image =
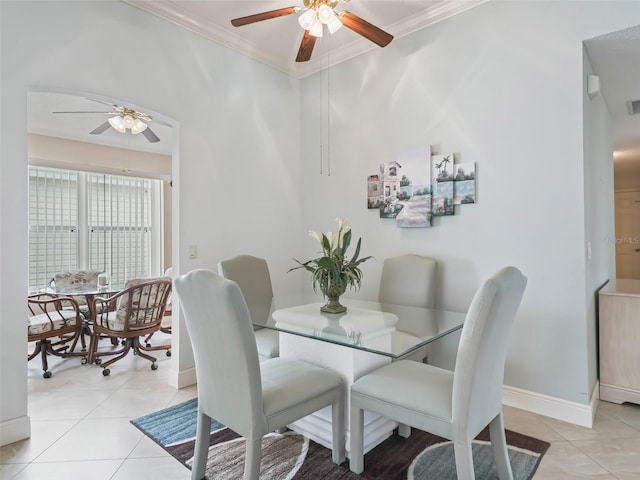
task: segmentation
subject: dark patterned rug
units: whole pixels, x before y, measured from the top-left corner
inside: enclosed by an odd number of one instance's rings
[[[272,480],[328,480],[377,479],[381,480],[456,479],[454,456],[452,443],[442,438],[413,428],[410,438],[406,439],[394,435],[365,455],[365,472],[359,476],[350,472],[348,461],[339,466],[332,463],[330,450],[294,432],[265,435],[262,445],[261,479]],[[133,420],[133,424],[187,467],[191,468],[196,432],[197,398]],[[206,474],[209,480],[223,480],[242,479],[245,444],[244,439],[219,423],[213,422],[212,426],[209,455]],[[550,443],[507,430],[506,434],[513,473],[516,480],[528,480],[532,478]],[[474,440],[473,455],[476,480],[498,479],[486,429]]]

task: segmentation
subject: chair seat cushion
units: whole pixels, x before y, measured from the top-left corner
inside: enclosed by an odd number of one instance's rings
[[[125,316],[121,315],[119,311],[109,311],[106,315],[102,315],[100,319],[100,323],[102,327],[107,327],[111,330],[119,332],[125,330]],[[129,326],[129,330],[134,330],[137,328],[141,329],[149,326],[149,323],[141,323],[137,325],[130,322]],[[144,318],[149,318],[152,316],[148,313]],[[106,319],[106,325],[104,324]]]
[[[262,358],[274,358],[279,356],[279,334],[277,331],[265,328],[255,330],[256,344],[259,356]]]
[[[165,314],[162,319],[161,324],[161,328],[166,329],[171,328],[172,326],[172,315],[169,315]]]
[[[418,428],[426,423],[421,419],[428,421],[433,433],[444,436],[448,433],[452,415],[452,402],[453,372],[430,365],[408,360],[400,360],[380,368],[358,379],[351,387],[351,400],[361,408],[372,410],[383,415]],[[441,420],[440,429],[433,429],[433,423],[437,423]]]
[[[334,388],[341,388],[343,384],[342,379],[338,373],[298,360],[278,357],[270,359],[260,363],[263,397],[263,410],[266,417],[277,415],[286,410],[294,410],[296,405],[303,404],[310,399],[321,395]]]
[[[52,331],[61,329],[65,327],[73,326],[77,324],[77,319],[75,310],[67,310],[63,309],[50,313],[50,316],[44,313],[28,317],[28,335],[36,335]]]
[[[421,338],[403,331],[396,330],[392,334],[392,351],[397,354],[407,350],[423,341]],[[427,347],[423,346],[401,357],[403,359],[408,359],[421,362],[427,357]]]

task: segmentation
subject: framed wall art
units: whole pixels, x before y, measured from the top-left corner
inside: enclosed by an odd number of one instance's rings
[[[395,219],[397,226],[402,228],[431,227],[433,217],[455,215],[455,205],[476,203],[476,163],[454,163],[454,153],[431,155],[430,145],[403,150],[394,161],[380,163],[378,173],[367,176],[367,209],[378,209],[380,218]]]

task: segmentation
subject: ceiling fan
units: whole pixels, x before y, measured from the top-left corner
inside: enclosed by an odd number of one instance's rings
[[[129,108],[92,99],[87,99],[108,105],[112,107],[113,111],[57,111],[52,113],[57,114],[80,113],[91,113],[106,114],[111,116],[106,121],[88,133],[95,135],[101,134],[109,128],[113,128],[120,133],[126,133],[128,131],[133,134],[137,134],[141,133],[150,143],[155,143],[161,140],[148,126],[148,122],[153,121],[150,115]]]
[[[302,12],[298,18],[298,22],[305,31],[296,58],[296,62],[304,62],[310,60],[317,37],[322,37],[324,24],[332,35],[343,25],[383,48],[392,41],[393,36],[383,30],[348,11],[335,12],[335,7],[341,2],[347,2],[351,0],[303,0],[304,7],[289,7],[273,10],[238,18],[231,20],[233,26],[238,27],[270,19]]]

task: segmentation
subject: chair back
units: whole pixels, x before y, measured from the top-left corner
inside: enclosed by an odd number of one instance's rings
[[[396,257],[385,259],[383,265],[378,298],[379,303],[384,303],[426,308],[434,308],[437,265],[435,260],[431,258],[413,254],[407,254]]]
[[[172,306],[171,293],[168,298],[166,307],[165,312],[165,316],[167,316],[171,315],[172,311]],[[165,271],[163,275],[165,277],[173,281],[173,269],[172,267],[168,267]]]
[[[198,389],[199,409],[233,430],[242,433],[266,429],[266,421],[262,404],[262,384],[257,349],[249,311],[239,285],[208,270],[194,270],[175,279],[174,284],[184,316],[194,355]]]
[[[74,332],[80,328],[81,322],[81,317],[78,304],[73,298],[46,293],[36,293],[28,296],[27,300],[28,314],[28,339],[31,341],[41,338],[52,337]]]
[[[71,294],[75,292],[98,287],[98,276],[101,272],[100,271],[86,270],[77,270],[79,271],[63,272],[55,274],[49,285],[57,290],[65,292],[65,294]],[[77,296],[72,296],[81,307],[87,306],[86,298],[82,295]]]
[[[160,325],[172,287],[172,281],[167,278],[140,278],[127,281],[123,290],[107,300],[109,306],[115,302],[115,315],[109,313],[110,308],[105,304],[100,307],[101,313],[96,320],[96,324],[101,327],[120,332],[126,332],[134,330],[145,330]]]
[[[100,271],[84,270],[77,270],[79,271],[56,273],[52,280],[52,286],[59,288],[66,288],[75,286],[90,287],[97,287],[98,276],[101,272]]]
[[[454,373],[453,398],[453,421],[456,428],[465,430],[468,435],[475,435],[501,412],[504,369],[510,334],[528,279],[515,267],[505,267],[484,282],[474,296],[465,319],[459,344]]]
[[[265,324],[270,315],[273,293],[269,270],[266,260],[254,256],[246,255],[241,255],[230,259],[222,261],[218,263],[218,273],[222,276],[237,283],[243,294],[249,310],[252,319],[254,323]]]

